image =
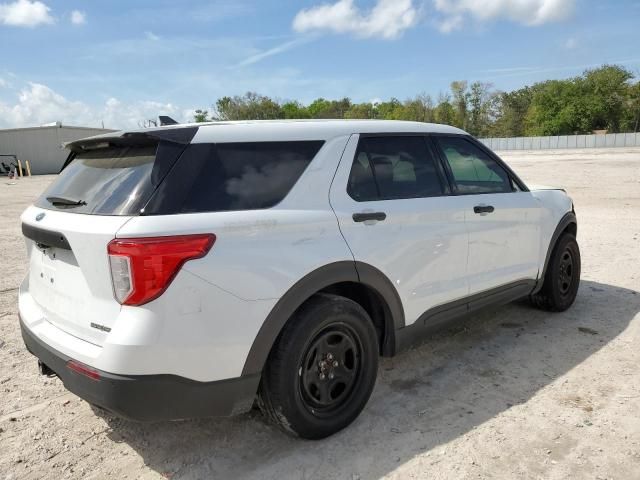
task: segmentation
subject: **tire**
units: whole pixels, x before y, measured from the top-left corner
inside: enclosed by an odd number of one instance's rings
[[[366,311],[354,301],[337,295],[319,294],[309,299],[294,315],[285,326],[271,352],[263,373],[258,399],[258,403],[265,416],[286,432],[307,439],[321,439],[336,433],[353,422],[364,408],[375,385],[378,365],[378,339],[372,322]]]
[[[546,270],[541,290],[536,294],[532,295],[531,300],[536,307],[547,311],[560,312],[567,310],[574,302],[577,295],[580,281],[581,265],[580,251],[575,236],[569,233],[565,233],[559,239],[555,245]]]

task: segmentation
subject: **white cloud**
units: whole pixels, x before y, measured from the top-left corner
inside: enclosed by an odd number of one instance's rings
[[[435,8],[443,17],[438,24],[441,31],[448,32],[460,28],[465,17],[469,16],[478,21],[488,21],[496,19],[504,19],[531,26],[563,20],[570,16],[575,6],[575,0],[433,0]]]
[[[23,27],[34,27],[43,24],[50,24],[54,22],[53,18],[50,14],[50,8],[40,1],[22,0],[17,0],[11,3],[0,3],[0,24]]]
[[[378,0],[371,10],[363,11],[354,4],[354,0],[339,0],[334,3],[327,3],[298,12],[293,21],[293,28],[298,32],[321,31],[332,31],[338,33],[350,33],[362,38],[379,37],[386,39],[392,39],[397,37],[416,23],[418,19],[418,11],[413,4],[413,0]]]
[[[100,126],[104,123],[106,128],[136,128],[144,121],[150,119],[157,119],[157,115],[169,115],[179,121],[190,121],[189,111],[173,104],[154,101],[123,102],[115,98],[110,98],[102,105],[94,106],[78,101],[68,99],[42,84],[32,83],[22,89],[15,104],[7,104],[0,102],[0,128],[9,128],[41,125],[61,120],[63,124],[83,126]]]
[[[152,32],[150,31],[145,31],[145,35],[148,40],[155,41],[159,41],[160,39],[160,37]]]
[[[3,88],[8,86],[9,84],[4,78],[0,77],[0,88]]]
[[[462,15],[452,15],[447,17],[446,17],[439,22],[438,27],[439,30],[444,33],[449,33],[460,28],[461,28],[464,20]]]
[[[77,10],[73,10],[71,13],[71,20],[72,24],[77,25],[81,25],[86,23],[86,15],[84,12]]]
[[[296,39],[291,41],[283,43],[272,48],[259,52],[248,57],[237,64],[236,67],[241,67],[251,65],[257,63],[262,60],[269,57],[285,52],[294,48],[308,41],[308,39]]]
[[[572,50],[578,47],[578,41],[574,38],[568,38],[564,44],[564,48],[568,50]]]

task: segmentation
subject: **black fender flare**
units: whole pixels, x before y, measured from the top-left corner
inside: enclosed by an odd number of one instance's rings
[[[249,351],[243,368],[242,376],[261,373],[272,347],[285,324],[302,304],[317,292],[332,285],[343,282],[361,283],[373,289],[380,297],[385,305],[385,337],[382,350],[386,354],[393,354],[395,347],[395,332],[404,326],[404,312],[400,298],[393,284],[381,271],[370,265],[361,262],[347,261],[340,261],[323,266],[309,273],[293,285],[278,301],[264,321]]]
[[[535,294],[539,292],[543,285],[549,261],[554,248],[558,240],[567,227],[573,223],[576,227],[577,232],[577,219],[573,210],[564,215],[559,222],[550,240],[545,259],[544,266],[538,277],[538,281],[531,294]]]

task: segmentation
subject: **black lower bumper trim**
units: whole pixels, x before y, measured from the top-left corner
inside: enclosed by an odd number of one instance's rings
[[[229,416],[247,411],[252,407],[260,379],[260,374],[243,376],[231,379],[211,382],[200,382],[173,375],[147,375],[125,376],[99,371],[100,379],[95,380],[67,368],[67,363],[71,358],[51,348],[39,339],[20,321],[23,339],[27,349],[59,377],[67,389],[90,403],[106,409],[121,417],[138,421],[156,421],[208,417]]]

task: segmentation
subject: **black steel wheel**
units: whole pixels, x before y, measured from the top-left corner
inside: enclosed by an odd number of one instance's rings
[[[356,419],[368,401],[376,380],[378,361],[378,338],[372,322],[366,311],[354,301],[336,295],[318,294],[307,301],[287,323],[270,355],[262,377],[258,404],[267,417],[287,432],[308,439],[318,439],[326,437],[344,428]]]
[[[534,305],[545,310],[558,312],[567,310],[575,301],[579,289],[581,269],[581,260],[579,247],[575,237],[569,233],[565,233],[560,237],[555,246],[547,266],[542,287],[538,293],[534,294],[531,298]]]
[[[558,287],[561,295],[566,296],[570,292],[573,281],[573,275],[574,271],[573,266],[573,261],[572,250],[567,246],[560,256],[558,276],[557,274]]]
[[[305,405],[309,410],[317,416],[326,416],[338,409],[348,400],[360,373],[360,367],[362,352],[362,346],[358,336],[347,324],[332,324],[318,334],[309,347],[299,367],[299,391]]]

